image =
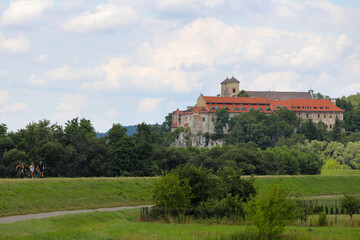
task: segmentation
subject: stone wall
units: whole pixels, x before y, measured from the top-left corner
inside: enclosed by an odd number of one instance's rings
[[[192,146],[194,147],[203,148],[207,147],[210,148],[216,146],[221,146],[225,144],[225,142],[223,139],[219,139],[215,140],[209,139],[207,141],[206,137],[202,136],[194,136],[192,135],[188,132],[181,132],[178,138],[170,145],[173,147],[179,148]]]

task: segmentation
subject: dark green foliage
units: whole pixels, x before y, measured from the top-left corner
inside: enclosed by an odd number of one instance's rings
[[[327,222],[326,219],[326,213],[324,212],[320,212],[318,221],[318,225],[321,227],[325,226]]]
[[[249,97],[249,96],[246,92],[245,90],[241,90],[241,92],[240,90],[237,96],[240,97]]]
[[[196,167],[193,165],[188,165],[184,167],[175,169],[168,173],[164,173],[159,183],[155,185],[154,198],[156,206],[152,216],[159,215],[163,216],[164,210],[168,214],[175,216],[179,213],[193,215],[200,218],[218,218],[226,217],[235,219],[239,219],[244,217],[243,203],[247,201],[257,193],[253,184],[254,178],[248,179],[241,178],[241,173],[230,169],[226,169],[213,173],[212,170],[201,167]],[[182,200],[182,196],[179,192],[183,187],[188,198],[184,203],[178,202]],[[182,208],[187,210],[180,211],[178,205]]]
[[[246,209],[246,217],[247,221],[256,227],[259,233],[259,237],[265,239],[278,239],[281,234],[284,230],[285,225],[289,222],[297,218],[299,211],[297,204],[295,200],[289,198],[289,191],[278,185],[273,185],[268,188],[266,194],[257,195],[255,198],[248,202]]]
[[[220,138],[224,136],[224,131],[226,128],[229,121],[229,113],[227,109],[223,108],[219,109],[215,112],[215,124],[214,122],[215,134],[216,138]]]
[[[342,208],[348,213],[352,220],[353,213],[354,214],[358,212],[360,207],[360,198],[357,196],[353,194],[344,194],[344,198],[341,199],[340,202]]]

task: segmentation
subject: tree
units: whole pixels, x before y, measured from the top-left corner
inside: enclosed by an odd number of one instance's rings
[[[174,216],[178,216],[184,214],[189,209],[192,197],[191,192],[191,188],[189,184],[189,179],[185,178],[181,180],[176,170],[171,170],[173,171],[167,173],[163,172],[160,181],[156,182],[154,187],[153,198],[156,208],[160,210],[163,215],[170,214]]]
[[[241,90],[238,94],[237,96],[240,97],[249,97],[249,96],[246,92],[245,90]]]
[[[246,209],[246,218],[248,222],[256,227],[258,231],[261,238],[270,239],[279,237],[284,230],[285,225],[298,217],[298,212],[297,205],[294,199],[289,199],[289,191],[279,185],[268,186],[267,193],[258,195],[255,198],[248,202]]]
[[[345,193],[343,198],[340,201],[340,205],[341,203],[342,208],[346,209],[346,211],[350,216],[351,220],[353,215],[353,214],[357,212],[359,210],[360,206],[360,201],[359,197],[353,194],[347,194]]]
[[[339,141],[339,143],[342,139],[342,128],[340,120],[336,117],[335,124],[332,130],[331,137],[332,137],[332,141]]]
[[[229,121],[229,114],[228,110],[224,107],[225,108],[219,109],[215,112],[215,124],[214,122],[215,133],[218,138],[221,138],[224,134],[224,129],[226,128]]]

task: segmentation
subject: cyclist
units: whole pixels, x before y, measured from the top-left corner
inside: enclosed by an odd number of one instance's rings
[[[24,174],[24,166],[20,161],[19,163],[16,167],[16,171],[18,172],[18,176],[21,178],[23,178]]]
[[[33,180],[34,170],[35,170],[34,163],[32,162],[29,167],[30,175],[30,176]]]
[[[43,165],[42,161],[40,161],[38,166],[36,168],[37,172],[38,171],[40,178],[43,178],[44,177],[43,173],[44,169],[44,165]]]

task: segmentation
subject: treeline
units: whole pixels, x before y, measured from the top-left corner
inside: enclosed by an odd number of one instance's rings
[[[328,168],[345,168],[360,169],[360,108],[356,104],[360,99],[355,95],[347,98],[338,99],[337,105],[345,109],[344,121],[337,120],[335,125],[331,131],[327,131],[325,124],[321,122],[304,121],[297,117],[293,111],[281,109],[277,114],[267,116],[262,112],[256,111],[240,114],[230,119],[227,111],[222,109],[218,111],[215,126],[216,131],[215,135],[203,134],[207,138],[225,138],[226,142],[225,146],[209,149],[187,148],[179,149],[171,148],[170,144],[177,138],[181,130],[170,132],[171,114],[167,115],[163,124],[153,126],[142,123],[137,126],[137,133],[131,136],[126,135],[126,128],[118,124],[114,124],[106,137],[98,138],[90,120],[74,118],[62,126],[54,124],[47,120],[30,123],[26,127],[15,132],[8,132],[6,125],[0,123],[0,177],[13,177],[17,174],[15,169],[18,162],[23,162],[26,170],[30,163],[34,162],[35,166],[42,160],[45,164],[45,176],[83,177],[98,176],[150,176],[159,175],[162,170],[170,170],[190,163],[197,166],[201,165],[216,170],[229,166],[247,175],[254,174],[258,175],[275,174],[319,174],[323,164]]]
[[[0,125],[0,177],[14,177],[16,173],[15,167],[20,161],[24,164],[26,170],[32,161],[36,165],[42,160],[45,165],[45,176],[60,177],[121,176],[150,176],[159,175],[162,170],[170,170],[191,163],[197,166],[203,166],[216,170],[229,166],[247,175],[286,174],[316,174],[320,173],[322,162],[318,155],[308,152],[304,152],[299,148],[291,148],[284,146],[262,150],[253,142],[243,143],[208,149],[200,149],[195,147],[178,149],[166,146],[166,141],[171,141],[175,138],[177,133],[170,133],[165,124],[153,127],[144,123],[138,125],[137,133],[132,136],[126,135],[126,129],[119,124],[114,124],[105,138],[97,138],[95,130],[89,120],[76,118],[67,122],[64,127],[51,123],[47,120],[43,120],[36,123],[32,123],[17,132],[8,132],[5,125]]]

